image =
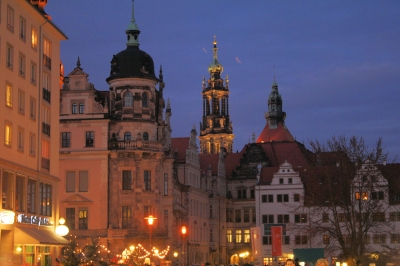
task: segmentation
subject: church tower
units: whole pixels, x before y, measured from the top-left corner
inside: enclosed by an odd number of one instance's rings
[[[278,85],[274,78],[272,85],[272,89],[269,95],[268,100],[268,112],[265,113],[265,117],[267,121],[266,125],[258,138],[256,142],[261,143],[275,141],[294,141],[294,138],[286,127],[285,124],[286,113],[282,110],[283,103],[282,98],[278,90]]]
[[[216,40],[214,36],[213,49],[213,59],[208,68],[210,75],[210,77],[207,82],[207,86],[204,76],[202,84],[203,89],[202,93],[203,97],[203,114],[202,121],[200,124],[200,134],[199,138],[200,142],[200,152],[206,154],[215,154],[220,152],[220,148],[224,147],[228,152],[232,152],[234,135],[229,115],[229,91],[228,86],[229,82],[227,74],[224,87],[224,80],[220,77],[223,71],[223,67],[218,60],[217,54],[218,50]]]

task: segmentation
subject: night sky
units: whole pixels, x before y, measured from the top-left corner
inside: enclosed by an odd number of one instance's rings
[[[165,84],[164,97],[171,100],[173,137],[188,137],[194,124],[199,135],[199,126],[202,116],[202,77],[209,78],[208,67],[212,59],[212,47],[215,34],[218,44],[218,58],[224,69],[222,77],[229,75],[230,105],[230,115],[235,136],[234,151],[242,149],[243,145],[251,141],[253,131],[258,138],[266,122],[264,114],[267,110],[267,101],[275,75],[283,101],[283,108],[287,115],[286,125],[296,139],[307,144],[309,140],[325,141],[334,136],[363,136],[370,147],[382,136],[384,146],[393,160],[400,151],[400,1],[344,1],[190,0],[135,0],[135,20],[141,32],[139,37],[140,49],[153,56],[156,74],[162,64]],[[131,18],[132,0],[49,0],[45,9],[55,23],[70,39],[61,43],[61,55],[66,75],[74,69],[79,55],[82,67],[97,90],[109,90],[105,79],[109,76],[111,57],[126,48],[126,30]]]

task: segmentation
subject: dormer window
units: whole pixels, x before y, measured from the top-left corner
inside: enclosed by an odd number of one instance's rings
[[[84,103],[80,103],[79,106],[79,113],[82,114],[84,113]]]
[[[124,107],[133,107],[133,97],[131,92],[127,91],[124,95]]]

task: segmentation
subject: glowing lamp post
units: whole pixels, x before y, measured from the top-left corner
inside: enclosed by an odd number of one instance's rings
[[[57,235],[63,236],[67,235],[69,232],[69,228],[63,224],[65,224],[65,220],[62,216],[59,220],[59,226],[56,227],[56,231],[55,231]]]
[[[183,265],[185,266],[186,264],[186,259],[188,256],[189,255],[185,256],[185,237],[187,233],[187,229],[186,226],[182,226],[181,229],[182,238],[183,240],[182,239],[183,257]]]
[[[157,218],[152,216],[152,215],[147,216],[149,217],[145,217],[145,218],[147,221],[149,225],[149,229],[150,243],[150,250],[152,250],[152,226],[154,222]]]

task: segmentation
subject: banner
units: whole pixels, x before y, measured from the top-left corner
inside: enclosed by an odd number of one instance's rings
[[[261,246],[260,231],[260,227],[252,227],[251,229],[250,227],[251,233],[251,241],[253,256],[258,257],[256,256],[261,256]]]
[[[272,256],[282,256],[282,227],[280,226],[271,226],[271,232],[272,250]]]

